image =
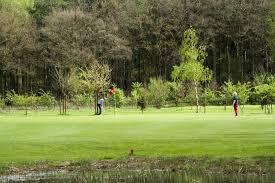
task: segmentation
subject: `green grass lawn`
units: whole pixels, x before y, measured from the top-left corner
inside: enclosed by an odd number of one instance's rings
[[[258,106],[251,106],[245,108],[245,113],[238,118],[234,118],[232,110],[224,111],[222,107],[213,107],[208,109],[206,114],[202,113],[196,114],[191,111],[190,107],[182,108],[149,109],[143,115],[137,109],[119,109],[115,117],[112,110],[107,110],[104,116],[94,116],[86,110],[78,111],[70,111],[70,115],[66,116],[59,116],[56,111],[48,112],[31,112],[29,116],[24,116],[22,112],[0,114],[0,163],[8,164],[11,163],[19,164],[24,163],[30,163],[36,161],[48,161],[55,162],[75,160],[103,159],[110,158],[121,158],[127,156],[132,147],[135,151],[136,156],[156,157],[177,156],[203,156],[207,155],[213,157],[240,157],[271,156],[275,156],[275,115],[265,115]]]

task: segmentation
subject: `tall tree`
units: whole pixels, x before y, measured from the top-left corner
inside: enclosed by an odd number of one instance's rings
[[[0,74],[1,92],[5,94],[5,91],[13,89],[20,93],[24,90],[25,92],[29,86],[26,82],[29,74],[34,76],[35,72],[33,72],[35,60],[34,59],[35,43],[36,35],[36,31],[33,26],[31,17],[23,13],[15,11],[8,10],[3,8],[0,12]]]
[[[183,82],[184,81],[190,81],[192,82],[194,86],[194,90],[196,101],[196,111],[198,114],[199,110],[199,103],[198,88],[200,84],[200,82],[206,82],[206,80],[211,80],[211,73],[209,69],[204,67],[203,63],[205,59],[206,55],[205,49],[204,47],[199,45],[198,38],[194,29],[188,29],[188,30],[184,32],[184,34],[181,49],[180,47],[179,53],[181,60],[180,66],[175,66],[173,71],[172,74],[172,78],[175,80]]]

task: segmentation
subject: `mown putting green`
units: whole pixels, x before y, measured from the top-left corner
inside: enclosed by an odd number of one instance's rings
[[[48,161],[57,162],[64,161],[115,158],[122,158],[127,156],[132,147],[136,156],[154,157],[179,156],[198,156],[225,157],[242,157],[246,158],[258,156],[275,156],[275,115],[265,115],[258,106],[252,107],[245,107],[245,113],[238,118],[234,118],[231,108],[227,111],[223,111],[223,107],[213,107],[208,109],[206,114],[202,113],[196,114],[190,111],[190,107],[183,108],[155,109],[150,109],[143,114],[135,109],[120,109],[115,117],[111,109],[107,110],[104,116],[92,116],[87,110],[81,111],[70,111],[70,115],[66,116],[59,116],[56,111],[48,112],[35,112],[31,111],[29,116],[24,116],[22,112],[0,114],[0,162],[6,164],[13,163],[17,164],[26,163],[31,163],[35,161]]]

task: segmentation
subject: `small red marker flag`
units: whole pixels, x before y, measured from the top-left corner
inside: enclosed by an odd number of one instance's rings
[[[109,90],[109,95],[112,96],[116,91],[115,87],[112,86]]]

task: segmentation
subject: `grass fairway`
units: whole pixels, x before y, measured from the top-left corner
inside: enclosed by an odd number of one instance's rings
[[[232,111],[223,112],[222,107],[208,109],[208,113],[195,114],[187,108],[174,108],[157,110],[151,109],[142,114],[135,109],[121,109],[115,117],[112,111],[107,111],[104,116],[95,116],[89,115],[88,111],[71,111],[69,116],[59,116],[55,114],[58,112],[31,112],[29,116],[24,116],[23,113],[9,114],[0,114],[0,160],[1,164],[8,164],[13,163],[18,164],[31,163],[35,161],[46,161],[55,162],[75,160],[103,159],[112,158],[121,158],[127,156],[131,148],[134,148],[136,156],[155,157],[180,156],[203,156],[207,155],[213,157],[235,157],[248,158],[258,156],[275,156],[275,115],[267,115],[263,114],[259,107],[251,107],[247,108],[247,112],[238,118],[233,117]]]

